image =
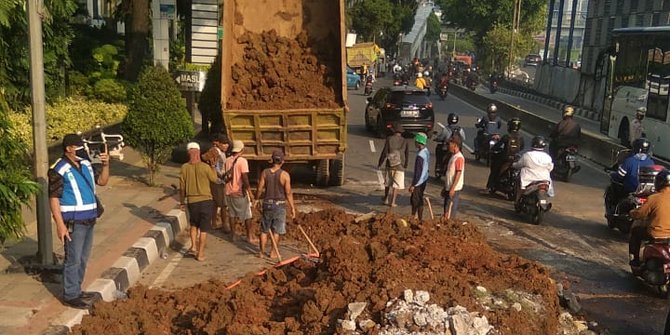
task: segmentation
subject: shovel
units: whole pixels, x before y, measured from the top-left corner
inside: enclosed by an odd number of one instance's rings
[[[298,227],[301,232],[306,239],[312,250],[316,253],[316,257],[320,257],[320,253],[311,240],[304,230],[301,226],[302,225],[298,225]]]
[[[434,214],[431,202],[429,198],[428,197],[424,197],[424,198],[427,203],[429,211],[432,220],[433,218],[434,220]]]

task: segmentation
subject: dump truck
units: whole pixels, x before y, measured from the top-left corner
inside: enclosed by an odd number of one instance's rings
[[[364,65],[370,66],[372,63],[377,61],[381,53],[381,49],[373,42],[365,42],[363,43],[358,43],[348,48],[347,49],[347,61],[348,65],[352,68],[359,68]]]
[[[347,134],[347,103],[344,4],[344,0],[232,0],[225,3],[223,10],[223,24],[221,94],[221,103],[226,132],[231,140],[241,140],[245,143],[244,156],[249,160],[252,177],[266,167],[273,151],[280,150],[284,152],[287,165],[307,164],[314,173],[314,184],[321,186],[336,186],[344,183],[344,162]]]

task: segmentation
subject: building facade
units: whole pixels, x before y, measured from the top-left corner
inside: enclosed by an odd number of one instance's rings
[[[670,25],[670,0],[589,0],[585,31],[582,62],[582,72],[586,74],[594,74],[596,70],[596,64],[599,53],[608,47],[611,31],[617,28],[657,26],[665,26]]]
[[[578,67],[582,57],[582,49],[584,40],[586,25],[587,12],[589,0],[565,0],[563,4],[562,13],[559,0],[554,0],[553,12],[549,22],[551,22],[548,43],[545,42],[547,59],[553,62],[554,54],[559,55],[556,59],[556,64],[564,66]],[[556,37],[558,33],[559,20],[561,28],[558,48],[556,48]],[[571,64],[566,64],[568,49],[569,45],[571,56],[569,58]],[[572,43],[570,46],[570,31],[572,27]],[[574,9],[574,26],[572,25],[573,11],[573,7]]]

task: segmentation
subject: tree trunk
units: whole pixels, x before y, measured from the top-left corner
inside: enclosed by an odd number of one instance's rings
[[[126,41],[126,54],[124,78],[131,81],[136,81],[143,65],[149,49],[150,15],[150,0],[124,0],[127,1],[126,7],[127,11],[125,26],[126,24],[126,32],[125,37]]]

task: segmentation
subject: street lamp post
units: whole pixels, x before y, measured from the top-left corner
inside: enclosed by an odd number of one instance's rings
[[[508,78],[511,78],[513,60],[514,58],[513,52],[515,39],[515,34],[519,27],[520,22],[521,0],[514,0],[513,14],[512,27],[511,31],[510,42],[508,65]]]

